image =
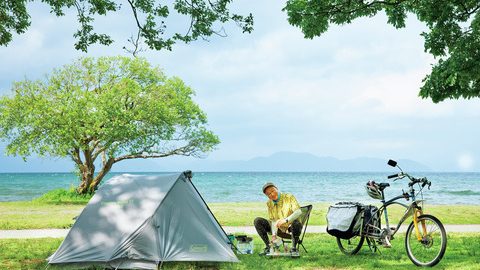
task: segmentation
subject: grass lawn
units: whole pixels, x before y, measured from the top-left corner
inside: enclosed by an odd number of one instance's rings
[[[0,229],[30,229],[53,228],[69,228],[73,223],[73,217],[78,216],[84,207],[84,204],[52,204],[41,202],[0,202]],[[221,224],[228,226],[251,226],[255,217],[267,215],[265,203],[251,202],[253,203],[214,203],[208,204]],[[480,224],[480,206],[478,205],[456,205],[452,206],[444,205],[427,205],[426,211],[436,216],[445,224]],[[328,209],[328,204],[315,202],[309,225],[326,225],[325,216]],[[390,221],[395,223],[404,211],[400,206],[394,206],[389,209]]]
[[[68,204],[60,205],[40,203],[34,202],[23,201],[19,202],[0,202],[0,229],[4,230],[11,229],[30,229],[53,228],[69,228],[73,223],[72,218],[79,215],[79,214],[84,207],[84,205],[78,205]]]
[[[334,238],[324,234],[306,234],[305,243],[308,253],[302,253],[302,257],[297,259],[283,258],[267,258],[256,255],[239,255],[240,263],[164,263],[164,269],[375,269],[410,269],[415,267],[407,257],[404,247],[403,236],[399,235],[392,243],[393,247],[389,249],[381,249],[381,253],[372,254],[365,245],[358,255],[350,256],[343,255],[338,249]],[[45,259],[55,251],[63,239],[51,238],[42,239],[0,240],[0,269],[45,269],[46,265]],[[448,244],[446,253],[443,259],[435,268],[440,269],[479,269],[480,259],[480,233],[456,233],[448,235]],[[257,253],[263,246],[259,238],[255,236],[254,240]],[[52,269],[62,269],[60,268],[48,268]]]
[[[209,205],[212,211],[222,225],[233,226],[253,226],[253,221],[255,217],[260,216],[267,217],[267,212],[265,203],[259,203],[254,202],[250,203],[210,203]],[[476,214],[480,211],[480,205],[430,205],[426,204],[426,212],[434,215],[440,219],[443,224],[480,224],[480,215]],[[309,224],[314,225],[326,225],[326,220],[325,218],[329,205],[325,203],[313,203],[313,208],[310,219]],[[406,209],[396,205],[388,208],[390,221],[396,224]],[[310,203],[304,203],[305,206]]]

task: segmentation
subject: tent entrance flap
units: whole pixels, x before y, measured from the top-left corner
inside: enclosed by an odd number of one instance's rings
[[[206,202],[201,194],[193,183],[192,180],[192,172],[190,171],[186,171],[185,170],[184,175],[188,180],[194,189],[195,189],[196,193],[200,198],[208,211],[213,219],[214,219],[219,228],[220,228],[225,236],[228,243],[231,244],[232,244],[228,237],[228,235],[225,231],[221,225],[218,221]]]

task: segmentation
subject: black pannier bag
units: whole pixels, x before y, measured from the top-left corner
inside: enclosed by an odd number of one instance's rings
[[[354,202],[339,202],[334,205],[330,206],[327,213],[327,231],[330,235],[344,239],[349,239],[358,234],[360,230],[362,212],[364,205]]]
[[[366,225],[365,229],[367,234],[378,234],[380,233],[381,221],[380,212],[378,211],[378,207],[377,207],[373,205],[368,205],[364,206],[364,220]]]

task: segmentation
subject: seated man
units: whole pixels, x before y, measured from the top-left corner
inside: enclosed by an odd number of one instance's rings
[[[255,218],[254,225],[258,234],[264,242],[266,246],[263,254],[268,254],[270,243],[274,242],[277,238],[277,236],[282,237],[286,237],[290,231],[292,235],[292,243],[291,256],[298,256],[297,244],[302,230],[302,225],[298,219],[301,215],[300,205],[298,203],[296,199],[292,194],[286,193],[281,193],[273,183],[269,182],[263,186],[262,192],[269,198],[267,204],[269,220],[259,217]],[[272,233],[272,240],[269,241],[267,233]]]

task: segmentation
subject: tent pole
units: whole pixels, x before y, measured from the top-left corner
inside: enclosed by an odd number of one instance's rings
[[[207,208],[209,212],[210,212],[214,219],[217,223],[221,229],[224,233],[226,237],[232,246],[234,246],[237,251],[238,251],[238,248],[229,240],[228,235],[223,228],[216,218],[215,216],[202,196],[195,186],[192,181],[192,172],[189,170],[183,172],[184,176],[187,178],[194,188],[197,193],[200,197]]]

